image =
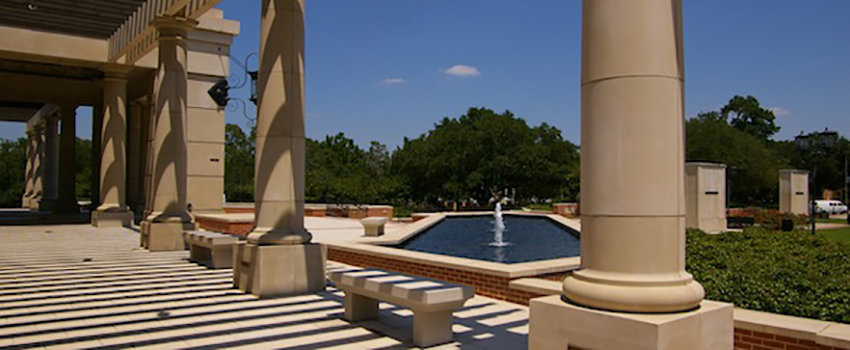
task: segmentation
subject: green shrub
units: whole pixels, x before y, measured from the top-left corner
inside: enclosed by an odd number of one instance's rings
[[[794,227],[806,226],[808,219],[808,215],[800,215],[789,213],[781,212],[777,210],[760,210],[755,213],[755,223],[769,229],[773,229],[777,230],[781,228],[781,224],[784,219],[790,219],[794,221]]]
[[[689,230],[687,236],[687,268],[705,288],[707,299],[732,303],[741,308],[842,323],[850,323],[850,252],[850,246],[834,242],[821,236],[813,236],[802,231],[786,232],[776,232],[762,228],[751,228],[741,232],[730,232],[712,236],[698,230]]]

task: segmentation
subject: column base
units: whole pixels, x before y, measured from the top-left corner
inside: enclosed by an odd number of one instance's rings
[[[34,198],[30,198],[28,204],[28,208],[32,211],[39,211],[42,198],[38,197],[32,197]]]
[[[21,208],[29,210],[30,208],[30,198],[25,196],[26,197],[22,197]]]
[[[59,200],[57,201],[54,209],[54,213],[69,214],[79,214],[80,210],[77,201],[71,202]]]
[[[133,218],[133,214],[132,211],[107,211],[97,210],[92,212],[91,219],[92,226],[97,227],[131,227]]]
[[[56,200],[42,199],[37,205],[38,209],[36,210],[46,212],[51,212],[55,211],[56,205]]]
[[[315,293],[324,290],[326,285],[326,255],[322,245],[318,244],[276,245],[258,245],[250,243],[240,242],[234,245],[234,286],[244,292],[261,297],[269,297]]]
[[[703,300],[698,309],[681,313],[651,314],[622,313],[585,308],[568,303],[559,294],[530,300],[530,318],[529,349],[537,350],[560,349],[700,349],[732,349],[734,340],[733,304]]]
[[[178,251],[187,250],[183,236],[184,231],[196,230],[195,224],[190,222],[157,222],[146,220],[141,223],[140,231],[141,235],[141,247],[153,252],[160,251]]]

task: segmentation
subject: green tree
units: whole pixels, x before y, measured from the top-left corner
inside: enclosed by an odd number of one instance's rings
[[[246,135],[240,126],[233,124],[227,124],[225,128],[225,192],[227,200],[231,202],[254,202],[254,154],[255,128],[252,128],[251,133]]]
[[[93,167],[93,145],[92,140],[76,138],[75,155],[75,179],[76,185],[75,190],[76,198],[83,200],[93,200],[92,195],[93,195],[92,190],[94,170]]]
[[[21,199],[24,193],[26,163],[27,159],[26,154],[27,138],[20,138],[16,140],[0,140],[0,190],[0,207],[9,208],[20,208],[21,204]]]
[[[686,121],[686,160],[693,162],[700,161],[726,164],[728,176],[731,186],[731,201],[730,206],[745,205],[774,206],[777,202],[778,184],[778,170],[788,165],[764,142],[757,137],[727,124],[723,118],[718,118],[718,113],[714,112],[700,114],[698,117]]]
[[[532,128],[508,111],[498,114],[486,108],[470,108],[466,114],[458,118],[444,118],[430,131],[413,140],[405,139],[403,145],[393,154],[393,171],[401,177],[409,187],[413,198],[419,201],[435,202],[439,199],[461,199],[472,198],[484,203],[494,195],[498,195],[504,189],[516,189],[518,199],[545,198],[568,195],[578,187],[574,171],[577,167],[579,157],[577,147],[562,139],[560,130],[545,124]]]
[[[754,136],[762,140],[768,140],[780,130],[780,127],[775,124],[775,116],[773,112],[767,109],[761,107],[759,102],[755,97],[751,96],[744,97],[735,95],[721,110],[722,117],[726,120],[731,116],[730,124],[737,129]]]

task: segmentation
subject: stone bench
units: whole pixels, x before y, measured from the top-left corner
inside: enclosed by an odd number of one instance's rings
[[[233,245],[239,240],[235,237],[224,234],[214,232],[196,231],[188,231],[184,233],[184,240],[188,244],[190,253],[190,260],[214,269],[227,268],[232,268]]]
[[[415,346],[426,347],[453,341],[452,323],[453,311],[462,307],[466,301],[474,296],[473,288],[430,279],[373,269],[342,269],[328,272],[330,280],[345,293],[344,305],[345,309],[344,319],[353,322],[378,318],[378,300],[412,309],[414,315],[413,341]]]
[[[370,237],[375,237],[384,235],[385,226],[388,220],[386,217],[368,217],[360,220],[360,221],[364,228],[365,236]]]

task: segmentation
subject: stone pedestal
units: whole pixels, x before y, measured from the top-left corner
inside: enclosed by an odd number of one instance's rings
[[[782,212],[800,215],[805,215],[809,214],[809,172],[803,170],[787,169],[785,170],[780,170],[779,186],[780,190],[779,200],[780,204],[779,209]]]
[[[698,163],[686,163],[686,170],[685,194],[686,200],[686,226],[690,228],[696,228],[709,233],[717,233],[726,231],[726,164]]]
[[[324,290],[326,283],[325,273],[326,255],[321,244],[271,245],[264,246],[242,242],[234,246],[234,286],[244,292],[263,297],[305,294]]]
[[[141,237],[141,246],[146,249],[153,252],[158,251],[181,251],[186,249],[185,242],[183,236],[183,231],[191,231],[197,229],[193,223],[181,222],[179,219],[172,222],[161,222],[143,221],[140,227]]]
[[[663,314],[649,314],[619,313],[579,307],[563,301],[560,295],[531,299],[530,310],[530,324],[529,349],[535,350],[594,349],[656,349],[661,350],[696,349],[732,349],[734,337],[733,315],[734,305],[705,300],[700,303],[698,309],[686,312]]]
[[[360,221],[364,228],[364,235],[368,237],[375,237],[382,236],[385,230],[385,226],[388,220],[387,218],[383,217],[368,217],[360,220]]]
[[[133,220],[133,212],[128,210],[118,211],[108,211],[96,210],[91,213],[91,222],[94,227],[131,227]]]

